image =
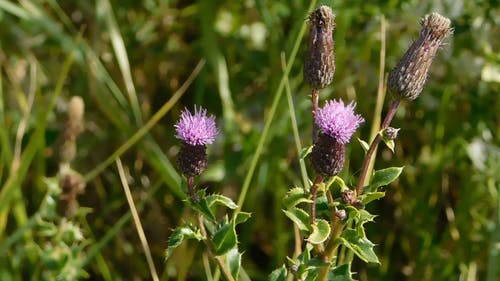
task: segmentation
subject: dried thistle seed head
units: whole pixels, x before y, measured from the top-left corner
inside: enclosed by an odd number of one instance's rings
[[[333,33],[335,25],[334,21],[335,17],[330,7],[322,5],[309,15],[309,19],[310,27],[308,49],[304,65],[304,80],[314,88],[319,89],[324,88],[332,82],[335,70],[334,44],[333,37]]]
[[[206,145],[192,145],[187,143],[183,143],[179,152],[177,162],[182,172],[186,177],[195,176],[199,175],[203,172],[207,165]]]
[[[62,173],[59,183],[61,190],[59,197],[57,208],[57,212],[62,216],[69,217],[73,217],[76,213],[78,207],[78,203],[77,199],[78,195],[84,193],[85,189],[85,182],[82,176],[78,173],[72,170]]]
[[[67,112],[67,117],[66,121],[62,135],[62,144],[60,147],[59,155],[62,163],[69,163],[75,159],[76,153],[76,140],[79,135],[84,131],[84,109],[85,107],[83,99],[79,96],[73,96],[69,102]]]
[[[391,93],[405,99],[412,100],[416,99],[420,95],[426,80],[430,66],[439,48],[443,43],[444,39],[453,33],[453,29],[450,26],[450,20],[437,13],[433,13],[424,17],[421,21],[422,28],[418,40],[413,43],[396,66],[391,72],[388,79],[388,88]]]

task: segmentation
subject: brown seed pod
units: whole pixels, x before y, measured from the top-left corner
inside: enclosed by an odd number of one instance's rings
[[[388,88],[390,92],[397,96],[410,100],[416,99],[420,94],[426,81],[429,69],[436,54],[444,39],[454,32],[450,25],[450,20],[437,13],[433,13],[424,17],[421,21],[422,28],[418,40],[413,43],[406,52],[403,57],[391,72],[388,79]]]
[[[316,89],[321,89],[326,87],[332,82],[335,70],[334,44],[333,37],[333,33],[335,25],[335,16],[329,6],[322,5],[310,14],[308,19],[310,24],[309,41],[307,53],[304,65],[304,78],[306,82]]]

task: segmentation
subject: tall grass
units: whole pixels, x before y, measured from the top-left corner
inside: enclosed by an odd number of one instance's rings
[[[372,206],[379,217],[367,227],[381,259],[381,266],[357,265],[359,280],[497,280],[500,207],[499,90],[498,21],[498,4],[494,1],[464,1],[460,6],[454,1],[284,1],[219,2],[215,1],[0,1],[0,253],[0,280],[40,280],[48,273],[46,245],[56,240],[41,230],[59,229],[62,223],[47,214],[57,186],[51,179],[58,174],[58,157],[66,103],[74,94],[84,97],[86,130],[79,139],[73,168],[85,176],[86,192],[78,198],[82,213],[71,221],[82,229],[83,239],[74,258],[92,280],[150,280],[155,267],[160,280],[197,280],[218,274],[208,274],[202,247],[192,242],[181,245],[174,253],[174,258],[164,262],[164,252],[171,229],[193,217],[184,206],[185,191],[174,163],[178,149],[173,126],[182,108],[201,104],[217,116],[223,135],[209,151],[209,166],[199,185],[233,198],[244,211],[252,212],[252,218],[238,229],[245,273],[252,280],[263,280],[295,250],[294,229],[283,214],[281,199],[290,186],[304,184],[305,163],[298,161],[301,146],[310,145],[311,120],[307,88],[301,79],[305,43],[302,39],[307,11],[321,3],[329,4],[337,15],[335,32],[337,67],[333,85],[321,93],[323,99],[337,97],[357,101],[357,109],[366,116],[376,108],[376,117],[383,113],[383,77],[394,65],[418,32],[415,22],[426,13],[435,10],[451,18],[456,29],[450,45],[443,48],[424,92],[413,106],[402,106],[392,125],[402,128],[394,156],[384,148],[379,148],[377,163],[385,167],[406,165],[404,175],[387,190],[387,197]],[[112,164],[120,158],[151,253],[151,259],[145,257],[122,186],[122,179]],[[360,167],[362,147],[352,146],[350,167]],[[343,175],[354,185],[360,171],[346,168]],[[359,134],[374,136],[367,124]]]

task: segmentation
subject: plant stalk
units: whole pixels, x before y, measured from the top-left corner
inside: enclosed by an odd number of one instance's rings
[[[382,139],[381,131],[385,130],[390,124],[397,110],[400,103],[400,99],[396,99],[392,101],[392,102],[388,112],[382,124],[381,128],[379,132],[376,136],[371,143],[369,148],[365,156],[362,167],[360,175],[356,189],[356,192],[359,197],[363,192],[363,188],[365,184],[365,180],[367,175],[369,163],[374,156],[378,145]]]
[[[321,176],[317,176],[317,177],[311,188],[310,192],[312,197],[312,202],[310,206],[310,223],[311,225],[315,223],[315,218],[316,200],[318,187],[318,183],[319,184],[323,182],[323,177]]]
[[[212,246],[209,240],[207,232],[204,225],[203,218],[201,214],[197,214],[198,224],[202,235],[205,237],[204,241],[206,245],[209,256],[215,260],[225,277],[228,281],[236,281],[232,276],[230,271],[225,264],[223,258],[214,254],[212,250]]]

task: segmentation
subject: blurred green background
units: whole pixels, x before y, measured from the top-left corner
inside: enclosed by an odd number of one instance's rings
[[[199,184],[210,192],[223,193],[236,201],[282,75],[281,54],[286,53],[287,61],[300,30],[305,23],[309,1],[296,0],[280,1],[247,0],[243,1],[114,1],[110,0],[40,1],[0,1],[1,141],[0,181],[4,190],[15,158],[16,134],[21,123],[26,125],[22,146],[24,152],[40,125],[37,115],[47,109],[46,99],[54,90],[68,56],[73,52],[76,56],[55,106],[49,113],[42,140],[31,158],[22,158],[26,173],[13,187],[21,191],[1,208],[2,228],[0,245],[10,238],[38,208],[46,189],[43,178],[57,174],[58,139],[64,124],[65,106],[71,95],[81,95],[85,102],[85,131],[78,141],[77,159],[72,168],[85,175],[103,161],[138,130],[181,86],[200,60],[206,60],[205,66],[182,98],[141,141],[122,156],[136,204],[145,204],[139,213],[162,280],[204,280],[201,258],[202,246],[194,242],[184,243],[167,262],[163,255],[172,228],[191,219],[192,215],[185,206],[175,163],[179,143],[174,136],[174,125],[184,107],[192,109],[194,104],[202,105],[216,115],[222,134],[209,149],[209,168],[202,176]],[[398,182],[387,187],[387,197],[370,206],[370,212],[379,215],[374,224],[368,225],[367,235],[375,244],[382,265],[365,264],[357,260],[353,267],[358,280],[500,280],[500,228],[499,224],[500,154],[499,142],[500,118],[500,1],[443,0],[439,1],[318,1],[332,7],[336,16],[336,71],[333,84],[319,94],[321,100],[336,98],[357,101],[357,109],[367,120],[357,136],[368,140],[378,84],[381,48],[381,21],[386,23],[384,73],[391,70],[420,30],[419,19],[434,10],[450,18],[455,32],[438,54],[421,97],[412,103],[403,103],[392,124],[401,128],[394,155],[386,148],[380,148],[375,169],[404,165],[405,169]],[[253,280],[265,280],[272,270],[284,263],[293,250],[293,225],[282,213],[281,198],[290,187],[300,185],[301,181],[286,99],[284,94],[279,103],[263,153],[258,163],[243,209],[253,214],[249,221],[238,228],[244,268]],[[129,211],[116,167],[112,165],[88,181],[85,194],[79,198],[80,205],[91,208],[83,233],[90,249],[100,241],[103,245],[84,268],[93,280],[151,280],[150,274],[134,225],[130,220],[120,221]],[[302,65],[307,40],[305,36],[288,77],[303,145],[310,145],[311,125],[309,89],[302,80]],[[27,235],[0,257],[1,280],[33,280],[40,262],[26,254]],[[342,175],[348,184],[355,185],[364,152],[355,139],[350,146],[350,160]]]

